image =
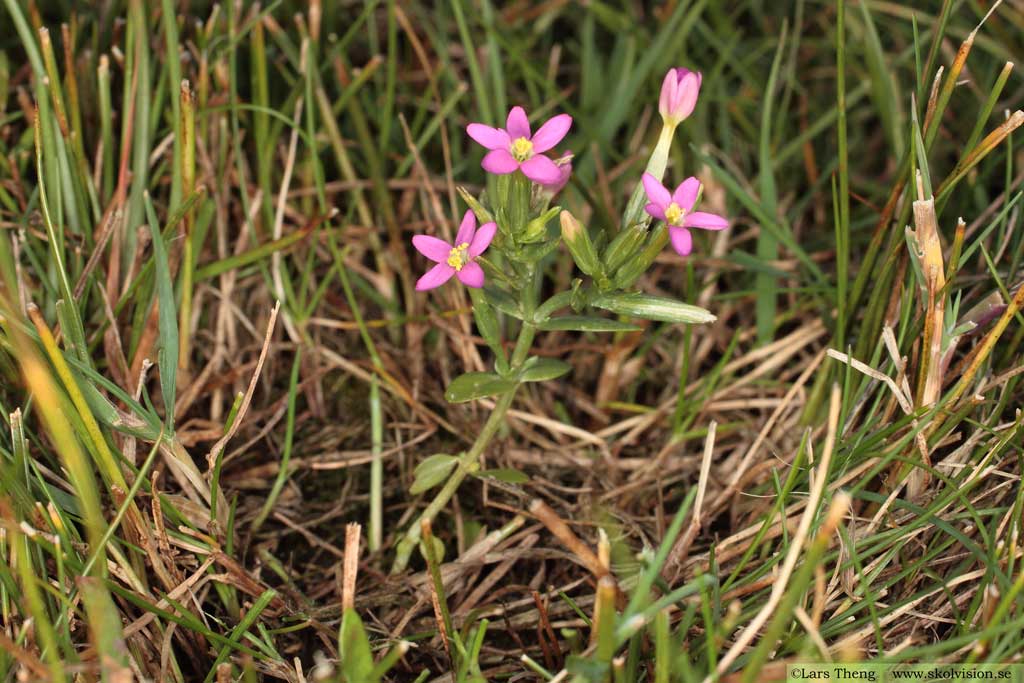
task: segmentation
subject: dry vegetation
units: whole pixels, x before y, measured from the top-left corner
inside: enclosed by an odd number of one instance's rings
[[[341,626],[344,607],[355,607],[378,659],[391,652],[382,681],[606,680],[626,681],[783,680],[785,662],[829,659],[1018,662],[1022,645],[1021,344],[1020,176],[1012,132],[1021,122],[1019,77],[1003,64],[1019,57],[1024,11],[1011,2],[983,25],[981,3],[940,2],[915,14],[897,3],[847,3],[840,34],[837,3],[672,3],[648,13],[637,3],[309,3],[40,3],[6,0],[0,12],[0,471],[0,672],[5,680],[376,680],[368,670],[345,668],[360,658],[358,625]],[[479,152],[463,136],[468,120],[493,120],[513,102],[574,114],[575,178],[558,200],[589,225],[619,213],[652,145],[659,75],[680,62],[704,71],[704,92],[670,163],[702,177],[706,209],[735,218],[732,229],[701,238],[691,259],[665,251],[642,285],[713,310],[718,321],[699,327],[654,323],[633,334],[540,333],[536,353],[569,361],[575,370],[561,381],[524,385],[484,461],[428,531],[442,543],[393,575],[394,546],[431,496],[410,493],[416,467],[430,455],[467,449],[492,403],[446,404],[443,389],[454,376],[492,364],[461,287],[413,293],[421,261],[408,244],[411,233],[449,234],[464,208],[456,187],[480,188]],[[576,277],[567,258],[544,264],[552,288]],[[367,526],[375,496],[384,506],[381,532]]]

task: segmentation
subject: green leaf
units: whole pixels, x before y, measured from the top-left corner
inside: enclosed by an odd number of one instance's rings
[[[68,306],[68,303],[60,298],[56,303],[56,310],[63,334],[65,347],[74,354],[75,358],[87,366],[91,367],[92,361],[85,338],[84,329],[76,306]]]
[[[417,494],[424,492],[436,486],[445,480],[458,461],[457,457],[447,454],[434,454],[423,461],[414,469],[414,481],[410,489],[410,493]]]
[[[468,288],[473,304],[473,312],[477,328],[488,345],[498,358],[505,358],[505,353],[501,341],[501,330],[494,309],[487,300],[487,296],[483,290],[478,288]]]
[[[433,558],[439,562],[443,561],[445,554],[445,548],[443,542],[435,536],[430,536],[431,544],[433,547]],[[432,561],[428,556],[426,542],[425,540],[421,540],[419,544],[419,548],[421,555],[428,563]]]
[[[551,319],[539,324],[538,329],[546,331],[572,331],[595,332],[626,332],[641,331],[643,327],[633,324],[611,319],[602,318],[594,316],[579,316],[571,315]]]
[[[518,470],[505,468],[482,470],[475,473],[475,476],[483,478],[492,478],[502,482],[513,484],[521,484],[529,482],[529,476]]]
[[[179,345],[177,318],[173,285],[165,246],[152,204],[147,193],[145,199],[147,216],[152,238],[153,251],[156,273],[158,312],[158,327],[160,335],[160,348],[158,354],[158,363],[160,374],[160,384],[166,412],[166,423],[169,430],[173,430]]]
[[[503,378],[494,373],[486,372],[470,372],[462,375],[453,380],[446,390],[445,395],[446,400],[452,403],[459,403],[502,394],[513,390],[518,382]]]
[[[340,652],[340,664],[344,679],[348,683],[361,683],[371,680],[370,675],[374,667],[374,661],[370,643],[360,617],[353,608],[349,608],[344,611],[341,628],[339,648]]]
[[[539,306],[534,311],[533,321],[538,324],[546,322],[555,311],[572,305],[575,288],[574,286],[572,289],[555,294]],[[576,279],[574,283],[580,280]]]
[[[604,295],[591,302],[593,306],[621,314],[643,319],[674,323],[707,323],[717,320],[715,316],[705,309],[680,302],[670,298],[638,293]]]
[[[523,320],[523,313],[518,302],[507,293],[493,287],[485,287],[484,289],[488,303],[492,305],[497,310],[516,319]],[[477,261],[485,261],[481,256]]]
[[[520,380],[531,382],[544,381],[557,378],[571,371],[572,366],[565,362],[557,359],[547,358],[535,358],[530,360],[519,375]]]

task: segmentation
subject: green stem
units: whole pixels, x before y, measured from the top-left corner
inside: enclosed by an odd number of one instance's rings
[[[644,171],[656,177],[660,182],[663,178],[667,164],[676,125],[665,122],[659,136],[658,141]],[[642,183],[638,182],[628,203],[620,229],[625,230],[639,221],[644,219],[645,214],[643,208],[647,198]]]
[[[408,530],[397,546],[395,562],[392,567],[392,573],[398,573],[405,570],[413,550],[420,539],[423,520],[432,521],[451,499],[464,479],[479,468],[479,458],[500,427],[518,389],[518,384],[516,388],[500,396],[494,408],[470,449],[462,454],[447,482]],[[519,368],[527,358],[536,330],[532,323],[524,323],[516,343],[511,362],[513,369]]]

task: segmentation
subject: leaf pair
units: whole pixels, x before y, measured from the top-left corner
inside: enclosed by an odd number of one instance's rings
[[[414,473],[414,481],[410,489],[411,494],[416,495],[436,487],[446,480],[451,472],[458,465],[459,457],[448,454],[439,453],[429,456],[416,467]],[[492,478],[508,484],[522,484],[529,481],[529,477],[520,471],[513,469],[503,468],[473,472],[474,476],[485,478]]]
[[[515,375],[507,377],[491,372],[473,372],[465,373],[454,379],[445,392],[445,399],[451,403],[460,403],[507,393],[513,390],[522,382],[531,382],[544,381],[557,378],[569,372],[572,367],[567,363],[557,359],[535,357],[528,360]]]

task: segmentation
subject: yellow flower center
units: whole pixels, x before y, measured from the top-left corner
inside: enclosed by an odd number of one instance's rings
[[[533,146],[532,142],[524,137],[520,137],[513,141],[510,152],[516,160],[520,162],[528,160],[533,155]]]
[[[681,225],[681,222],[686,213],[686,211],[680,207],[677,203],[673,202],[665,209],[665,216],[668,224],[677,226]]]
[[[451,250],[447,259],[447,264],[455,269],[457,272],[461,270],[469,260],[467,254],[468,249],[470,245],[464,242],[453,248]]]

